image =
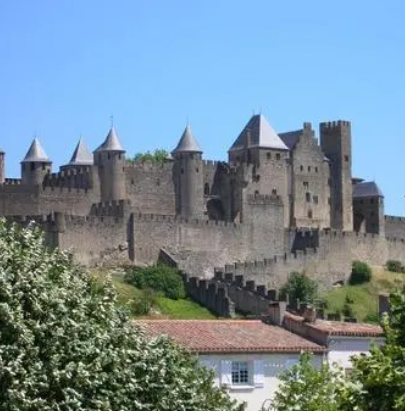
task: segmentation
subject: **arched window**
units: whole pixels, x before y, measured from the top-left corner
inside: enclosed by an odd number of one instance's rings
[[[205,183],[204,188],[204,195],[209,195],[210,193],[210,187],[208,183]]]

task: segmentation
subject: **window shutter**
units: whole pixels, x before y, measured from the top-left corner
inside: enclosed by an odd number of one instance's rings
[[[232,361],[226,360],[222,360],[221,363],[221,385],[232,385]]]
[[[255,360],[254,363],[254,386],[257,387],[263,387],[264,385],[264,361],[262,360]]]

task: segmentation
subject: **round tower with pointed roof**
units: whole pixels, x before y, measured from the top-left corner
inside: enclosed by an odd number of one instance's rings
[[[193,218],[202,218],[204,213],[203,180],[203,172],[202,151],[198,143],[191,130],[190,126],[187,125],[182,135],[176,148],[172,151],[172,155],[175,161],[174,166],[174,172],[176,199],[176,214],[188,219]]]
[[[105,201],[125,199],[126,197],[125,180],[125,152],[118,138],[117,132],[114,126],[112,126],[105,140],[94,152],[94,165],[98,166],[99,173],[100,185],[101,201]]]
[[[5,180],[5,153],[0,147],[0,184],[4,184]]]
[[[22,183],[24,184],[33,186],[42,184],[46,175],[52,172],[52,163],[50,159],[49,159],[37,138],[34,138],[28,151],[21,163],[21,173]]]

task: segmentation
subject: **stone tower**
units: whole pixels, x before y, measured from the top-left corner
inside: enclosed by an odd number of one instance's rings
[[[331,212],[331,228],[340,229],[346,231],[353,231],[353,225],[352,186],[352,174],[351,169],[352,163],[351,140],[351,124],[347,121],[338,121],[336,122],[328,122],[320,124],[320,141],[322,149],[326,156],[330,161],[330,178],[329,182],[331,190],[330,206]]]
[[[36,137],[32,143],[25,157],[21,163],[21,171],[22,183],[28,185],[34,186],[42,184],[46,175],[52,171],[52,163],[46,154],[39,141]]]
[[[101,201],[105,201],[125,199],[126,198],[125,177],[125,151],[119,141],[115,127],[112,125],[104,142],[94,151],[94,164],[98,167],[100,183]]]
[[[5,153],[0,147],[0,184],[4,184],[5,180]]]
[[[196,139],[193,135],[190,126],[187,126],[184,131],[177,146],[172,152],[175,161],[174,166],[174,175],[176,195],[176,214],[188,219],[193,218],[202,218],[204,213],[203,178],[203,172],[202,151]]]
[[[288,166],[289,149],[288,148],[264,116],[260,115],[253,115],[229,150],[229,162],[236,165],[241,164],[244,169],[244,180],[247,184],[246,194],[279,196],[284,206],[284,224],[287,228],[289,221]]]

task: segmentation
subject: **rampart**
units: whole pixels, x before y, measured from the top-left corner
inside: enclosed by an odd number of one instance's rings
[[[385,233],[386,237],[391,238],[405,239],[405,217],[401,217],[385,215]]]

